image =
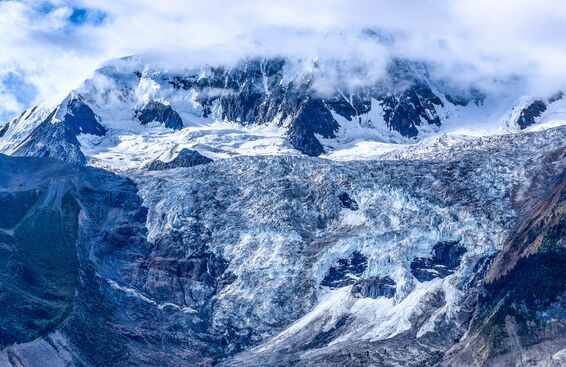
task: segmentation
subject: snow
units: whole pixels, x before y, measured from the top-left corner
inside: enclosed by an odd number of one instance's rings
[[[341,220],[343,225],[350,226],[354,227],[362,225],[365,221],[363,216],[359,212],[344,208],[345,209],[342,209],[340,214],[341,216]]]
[[[553,360],[566,363],[566,348],[564,349],[562,349],[555,353],[552,357]]]
[[[184,118],[185,127],[178,131],[155,125],[141,126],[138,121],[132,119],[105,121],[104,124],[110,128],[105,138],[86,135],[78,136],[83,152],[89,159],[89,165],[116,171],[142,169],[156,159],[167,161],[173,159],[181,149],[186,148],[194,150],[214,160],[245,156],[294,155],[300,154],[286,142],[286,127],[272,124],[243,126],[237,123],[193,116]],[[320,157],[336,161],[344,161],[390,159],[394,153],[401,153],[415,151],[431,153],[440,146],[449,147],[472,141],[485,136],[499,136],[519,133],[518,129],[502,123],[506,118],[497,119],[485,124],[467,126],[463,123],[447,123],[446,126],[416,142],[399,136],[396,132],[387,131],[383,125],[381,128],[364,126],[336,115],[336,119],[341,123],[341,128],[335,139],[320,139],[328,152]],[[542,130],[566,125],[566,108],[556,110],[545,115],[542,122],[528,128],[525,132]],[[0,141],[11,141],[11,137]],[[3,149],[9,152],[9,146]]]
[[[336,114],[332,114],[340,125],[340,129],[335,139],[321,139],[327,150],[326,154],[321,157],[339,161],[387,159],[391,157],[390,153],[417,150],[422,151],[439,144],[447,146],[453,146],[479,138],[490,136],[501,136],[521,132],[516,122],[521,110],[538,98],[531,96],[518,96],[510,95],[488,100],[478,105],[472,102],[465,106],[455,106],[444,100],[444,107],[439,107],[439,114],[442,119],[442,127],[419,125],[419,140],[404,138],[398,133],[389,129],[383,119],[380,104],[372,98],[372,107],[369,113],[354,117],[350,121]],[[540,122],[523,130],[526,132],[542,130],[566,125],[566,98],[547,105],[548,109],[539,118]]]
[[[433,314],[426,322],[417,332],[416,336],[419,338],[427,333],[435,331],[435,324],[440,317],[448,315],[449,316],[453,313],[457,306],[456,306],[462,297],[463,296],[463,292],[454,287],[449,280],[442,281],[442,286],[446,300],[446,304],[435,311]]]
[[[173,308],[186,313],[193,314],[198,312],[190,307],[184,306],[180,306],[171,302],[159,303],[145,295],[135,289],[119,285],[118,283],[110,279],[106,279],[106,281],[112,288],[123,292],[129,296],[137,298],[149,304],[156,306],[160,310],[167,308]]]
[[[174,88],[169,82],[171,76],[165,70],[152,70],[134,58],[101,69],[61,103],[48,103],[11,122],[6,134],[0,141],[0,151],[11,155],[16,148],[50,112],[56,111],[51,123],[56,123],[63,118],[65,102],[74,95],[82,98],[100,118],[100,122],[109,130],[104,138],[86,135],[78,136],[89,165],[120,172],[142,169],[155,159],[172,160],[182,148],[192,149],[215,160],[246,156],[299,155],[297,151],[286,141],[288,122],[276,118],[269,123],[258,126],[246,126],[222,119],[222,109],[217,100],[210,107],[210,114],[205,118],[200,98],[229,93],[227,90],[211,88],[185,90]],[[319,138],[327,151],[321,158],[337,161],[374,160],[390,159],[395,155],[406,156],[407,152],[433,152],[439,145],[454,146],[482,137],[514,134],[519,131],[516,120],[521,110],[534,100],[543,98],[516,95],[492,96],[477,104],[472,101],[465,106],[453,105],[437,90],[444,106],[435,106],[443,124],[439,126],[424,124],[417,127],[419,131],[418,139],[404,137],[389,128],[383,118],[383,109],[379,101],[372,97],[370,112],[354,116],[349,120],[333,112],[333,117],[340,126],[335,138],[329,139]],[[164,128],[158,124],[141,125],[134,117],[135,111],[152,99],[171,106],[182,117],[184,128],[179,131]],[[526,130],[533,131],[564,125],[566,121],[566,98],[551,103],[540,119],[540,123]],[[181,75],[188,78],[197,78],[210,72],[206,69],[186,69]],[[261,64],[262,93],[269,96],[268,77]],[[284,69],[286,83],[295,75],[291,65]],[[352,105],[351,95],[341,92],[343,99]],[[139,71],[141,76],[136,76],[133,71]]]
[[[282,332],[271,339],[266,343],[252,351],[257,352],[261,352],[278,346],[278,344],[285,344],[288,338],[297,333],[309,328],[310,324],[317,321],[321,317],[328,321],[326,329],[331,328],[336,322],[341,314],[350,307],[352,300],[349,294],[349,286],[326,293],[322,296],[313,310],[303,317],[288,327]]]
[[[285,142],[283,129],[273,125],[253,126],[242,126],[238,124],[220,121],[211,122],[207,125],[195,126],[189,126],[177,131],[159,126],[136,126],[136,120],[123,123],[124,127],[110,130],[104,139],[84,134],[79,137],[83,152],[89,159],[89,165],[114,171],[124,171],[143,168],[156,159],[167,161],[171,160],[184,148],[192,149],[214,160],[231,158],[235,156],[272,155],[295,155],[300,154]],[[130,128],[123,128],[128,124]]]
[[[400,302],[395,304],[390,300],[379,299],[375,300],[371,299],[361,299],[353,305],[352,312],[357,316],[356,327],[350,333],[344,334],[333,342],[336,343],[353,338],[375,340],[390,338],[396,335],[411,328],[410,318],[422,303],[423,299],[426,295],[435,292],[441,285],[442,279],[434,279],[432,281],[418,284],[416,288],[404,299]]]
[[[416,332],[417,339],[435,331],[437,325],[454,317],[462,299],[462,285],[470,281],[478,261],[498,251],[517,217],[512,200],[529,195],[528,184],[531,180],[527,162],[546,152],[564,146],[565,101],[554,102],[541,117],[541,122],[520,132],[515,122],[519,112],[535,98],[505,99],[480,105],[454,106],[447,103],[439,112],[443,120],[443,126],[421,126],[419,140],[405,138],[386,127],[379,102],[373,99],[371,112],[349,119],[333,114],[341,126],[335,139],[320,139],[328,152],[319,158],[304,157],[286,142],[286,121],[276,121],[255,127],[222,120],[220,106],[214,103],[209,117],[204,117],[195,91],[177,91],[145,71],[140,80],[133,76],[98,74],[75,93],[87,100],[108,130],[106,137],[82,134],[78,138],[89,165],[117,172],[134,180],[147,211],[147,239],[152,245],[172,234],[185,236],[178,252],[190,257],[195,236],[200,246],[226,260],[235,280],[221,289],[214,300],[213,327],[219,330],[252,330],[257,342],[266,341],[254,350],[259,352],[287,346],[290,341],[309,341],[315,334],[331,330],[347,315],[348,323],[331,342],[330,346],[353,340],[375,341],[391,338],[414,327],[414,316],[430,312]],[[394,298],[354,298],[350,286],[331,290],[319,285],[331,266],[356,251],[367,257],[367,267],[359,279],[388,276],[397,284]],[[438,241],[459,241],[467,250],[457,271],[445,278],[419,283],[410,272],[411,260],[429,255]],[[143,126],[133,118],[133,111],[151,99],[169,104],[182,116],[184,127],[178,131],[155,124]],[[12,122],[0,144],[0,151],[9,153],[58,106],[44,105]],[[148,172],[143,169],[154,160],[170,161],[184,148],[195,150],[216,161],[199,167],[179,168],[162,172]],[[170,308],[192,315],[196,310],[171,302],[160,302],[132,286],[106,278],[109,287],[159,310]],[[335,193],[347,191],[360,207],[355,211],[343,208]],[[427,311],[428,297],[442,293],[444,305]],[[263,92],[269,93],[267,79],[263,70]],[[59,108],[52,122],[57,123],[64,111]],[[208,90],[211,95],[224,91]]]
[[[35,109],[31,109],[25,112],[19,117],[9,122],[9,126],[4,136],[0,140],[0,152],[7,154],[12,154],[20,144],[24,142],[32,132],[42,122],[56,109],[59,104],[57,103],[46,103],[39,106]]]

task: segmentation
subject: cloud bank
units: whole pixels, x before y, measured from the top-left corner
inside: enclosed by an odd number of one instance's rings
[[[135,54],[144,54],[171,68],[208,63],[232,63],[244,57],[259,56],[282,56],[305,60],[317,60],[323,74],[338,82],[354,85],[375,81],[382,76],[388,61],[397,57],[426,62],[434,73],[456,85],[489,88],[505,86],[505,81],[521,80],[522,93],[541,94],[550,93],[566,85],[566,8],[561,0],[500,0],[496,2],[485,0],[288,0],[284,1],[256,0],[229,1],[225,0],[50,0],[0,0],[0,39],[4,50],[0,54],[0,118],[7,118],[32,105],[50,98],[59,98],[77,85],[105,60]]]

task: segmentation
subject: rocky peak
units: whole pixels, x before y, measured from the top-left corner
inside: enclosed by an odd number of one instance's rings
[[[31,132],[17,147],[14,152],[17,155],[47,157],[51,157],[82,165],[86,164],[86,159],[81,149],[77,136],[81,134],[89,134],[99,136],[104,136],[107,131],[105,127],[100,124],[97,117],[89,106],[79,97],[72,92],[64,102],[37,125]]]
[[[183,148],[174,159],[168,162],[164,162],[160,160],[155,160],[148,166],[148,170],[163,170],[182,167],[192,167],[198,165],[206,164],[212,162],[212,160],[196,151]]]
[[[151,101],[135,112],[135,117],[144,125],[153,122],[161,123],[166,127],[179,130],[183,127],[183,122],[179,114],[168,105],[155,101]]]

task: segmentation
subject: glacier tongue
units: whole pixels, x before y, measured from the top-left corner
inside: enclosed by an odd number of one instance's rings
[[[179,257],[188,257],[203,246],[228,262],[227,271],[234,275],[234,280],[215,295],[211,326],[215,333],[224,334],[236,330],[238,348],[246,348],[264,341],[259,347],[236,357],[231,363],[276,364],[271,358],[284,352],[297,358],[303,353],[332,353],[354,340],[358,343],[376,343],[403,337],[422,341],[427,347],[417,353],[422,358],[429,358],[431,351],[448,349],[447,340],[433,347],[428,340],[440,331],[451,327],[451,337],[458,339],[465,331],[466,317],[461,314],[470,300],[466,292],[478,281],[478,273],[493,254],[497,252],[517,221],[515,202],[544,169],[546,177],[555,177],[565,168],[562,161],[545,168],[537,161],[546,152],[564,148],[565,129],[561,127],[537,132],[470,139],[458,143],[440,141],[400,153],[391,153],[391,160],[344,163],[305,157],[240,157],[196,167],[174,169],[167,172],[128,172],[138,185],[140,194],[148,211],[149,240],[164,248],[156,250],[168,252],[173,245]],[[353,282],[387,276],[395,282],[394,298],[356,298],[351,291],[351,284],[332,290],[320,284],[331,268],[356,252],[366,258],[366,266]],[[431,267],[432,280],[419,282],[412,274],[411,265],[417,258],[429,259],[435,245],[444,241],[464,247],[465,251],[453,274],[440,275]],[[345,207],[339,195],[345,192],[356,204],[355,210]],[[177,239],[175,244],[167,242],[172,238]]]

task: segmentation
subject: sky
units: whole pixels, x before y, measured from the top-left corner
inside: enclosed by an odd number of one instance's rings
[[[398,57],[427,63],[435,75],[456,85],[498,90],[506,88],[508,80],[521,80],[522,93],[540,95],[551,94],[566,84],[566,7],[562,0],[251,0],[0,0],[0,123],[34,105],[55,98],[62,98],[107,60],[132,55],[142,55],[169,68],[180,68],[203,64],[229,64],[246,57],[259,56],[282,56],[317,62],[323,89],[340,83],[352,86],[374,82],[383,76],[385,67],[390,60]]]

